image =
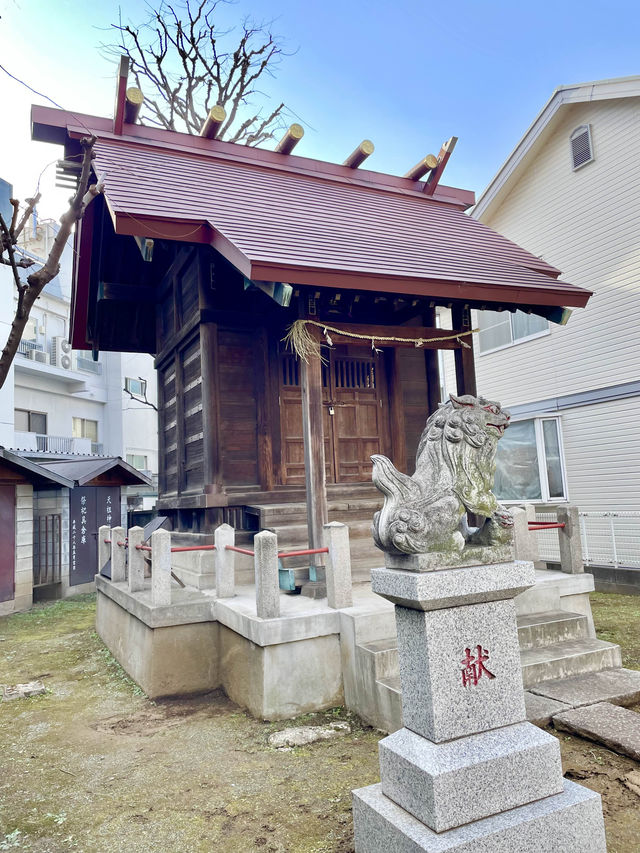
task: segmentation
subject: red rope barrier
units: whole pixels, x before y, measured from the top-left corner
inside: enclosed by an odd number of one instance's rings
[[[328,553],[328,547],[323,547],[323,548],[299,550],[295,551],[277,553],[279,558],[285,558],[289,557],[310,555],[322,553]]]
[[[552,529],[565,528],[565,523],[529,522],[529,530],[537,530]]]
[[[226,545],[225,548],[227,550],[243,554],[251,556],[255,556],[255,552],[250,550],[246,549],[239,548],[234,546]]]
[[[176,547],[171,547],[171,552],[184,552],[195,551],[204,550],[202,551],[211,550],[215,550],[216,546],[214,545],[206,545],[202,546]]]

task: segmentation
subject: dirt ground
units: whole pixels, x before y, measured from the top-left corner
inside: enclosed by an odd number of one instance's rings
[[[171,853],[268,851],[272,853],[347,853],[353,849],[350,791],[378,780],[377,743],[381,735],[340,709],[283,723],[265,723],[254,720],[217,692],[195,699],[153,703],[147,700],[107,652],[93,630],[94,598],[88,596],[38,607],[29,613],[0,619],[0,682],[11,684],[39,678],[48,686],[46,695],[0,704],[0,849],[59,853],[70,850],[85,853]],[[624,784],[624,776],[640,765],[587,741],[560,734],[565,775],[603,794],[609,853],[636,853],[640,848],[640,798]],[[624,642],[629,651],[626,665],[640,667],[640,599],[598,594],[593,598],[596,621],[606,638]],[[353,731],[347,736],[284,752],[268,747],[268,734],[290,725],[313,724],[348,719]]]

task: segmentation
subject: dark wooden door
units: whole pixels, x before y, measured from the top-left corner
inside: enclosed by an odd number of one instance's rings
[[[280,389],[279,398],[280,410],[282,471],[283,483],[289,485],[305,485],[305,475],[303,433],[300,376],[300,368],[298,360],[291,353],[283,353],[280,357]],[[328,365],[323,365],[323,425],[325,452],[325,467],[327,482],[334,482],[334,473],[331,423],[328,404],[329,400],[329,372]]]
[[[323,367],[323,419],[326,477],[328,483],[366,482],[370,479],[372,467],[370,455],[386,451],[386,387],[383,382],[382,355],[357,355],[357,348],[337,347],[330,350],[322,350],[327,362]],[[304,485],[304,453],[302,429],[302,412],[298,362],[293,355],[284,352],[280,357],[280,408],[282,469],[283,485]]]
[[[0,485],[0,601],[7,601],[14,598],[15,584],[15,485]]]
[[[331,403],[332,435],[336,476],[335,483],[370,481],[372,468],[371,455],[384,452],[384,402],[382,391],[383,375],[381,355],[346,355],[338,352],[331,362]]]

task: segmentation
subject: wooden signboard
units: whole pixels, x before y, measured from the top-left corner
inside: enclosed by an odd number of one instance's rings
[[[120,487],[88,486],[84,487],[80,486],[70,490],[69,549],[69,586],[92,582],[97,571],[97,537],[99,527],[103,525],[116,526],[120,524]]]

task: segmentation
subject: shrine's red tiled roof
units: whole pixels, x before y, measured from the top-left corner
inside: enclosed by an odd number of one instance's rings
[[[105,194],[117,232],[153,238],[166,237],[193,242],[210,242],[248,278],[318,286],[342,287],[533,306],[585,306],[590,291],[556,280],[560,271],[463,213],[473,200],[472,194],[440,186],[432,198],[421,192],[422,184],[365,170],[356,170],[298,157],[134,126],[123,136],[115,136],[96,118],[93,125],[99,131],[95,163],[96,173],[106,173]],[[51,127],[51,109],[34,107],[34,125]],[[65,132],[76,137],[87,131],[69,116]],[[63,119],[54,117],[59,129]]]

